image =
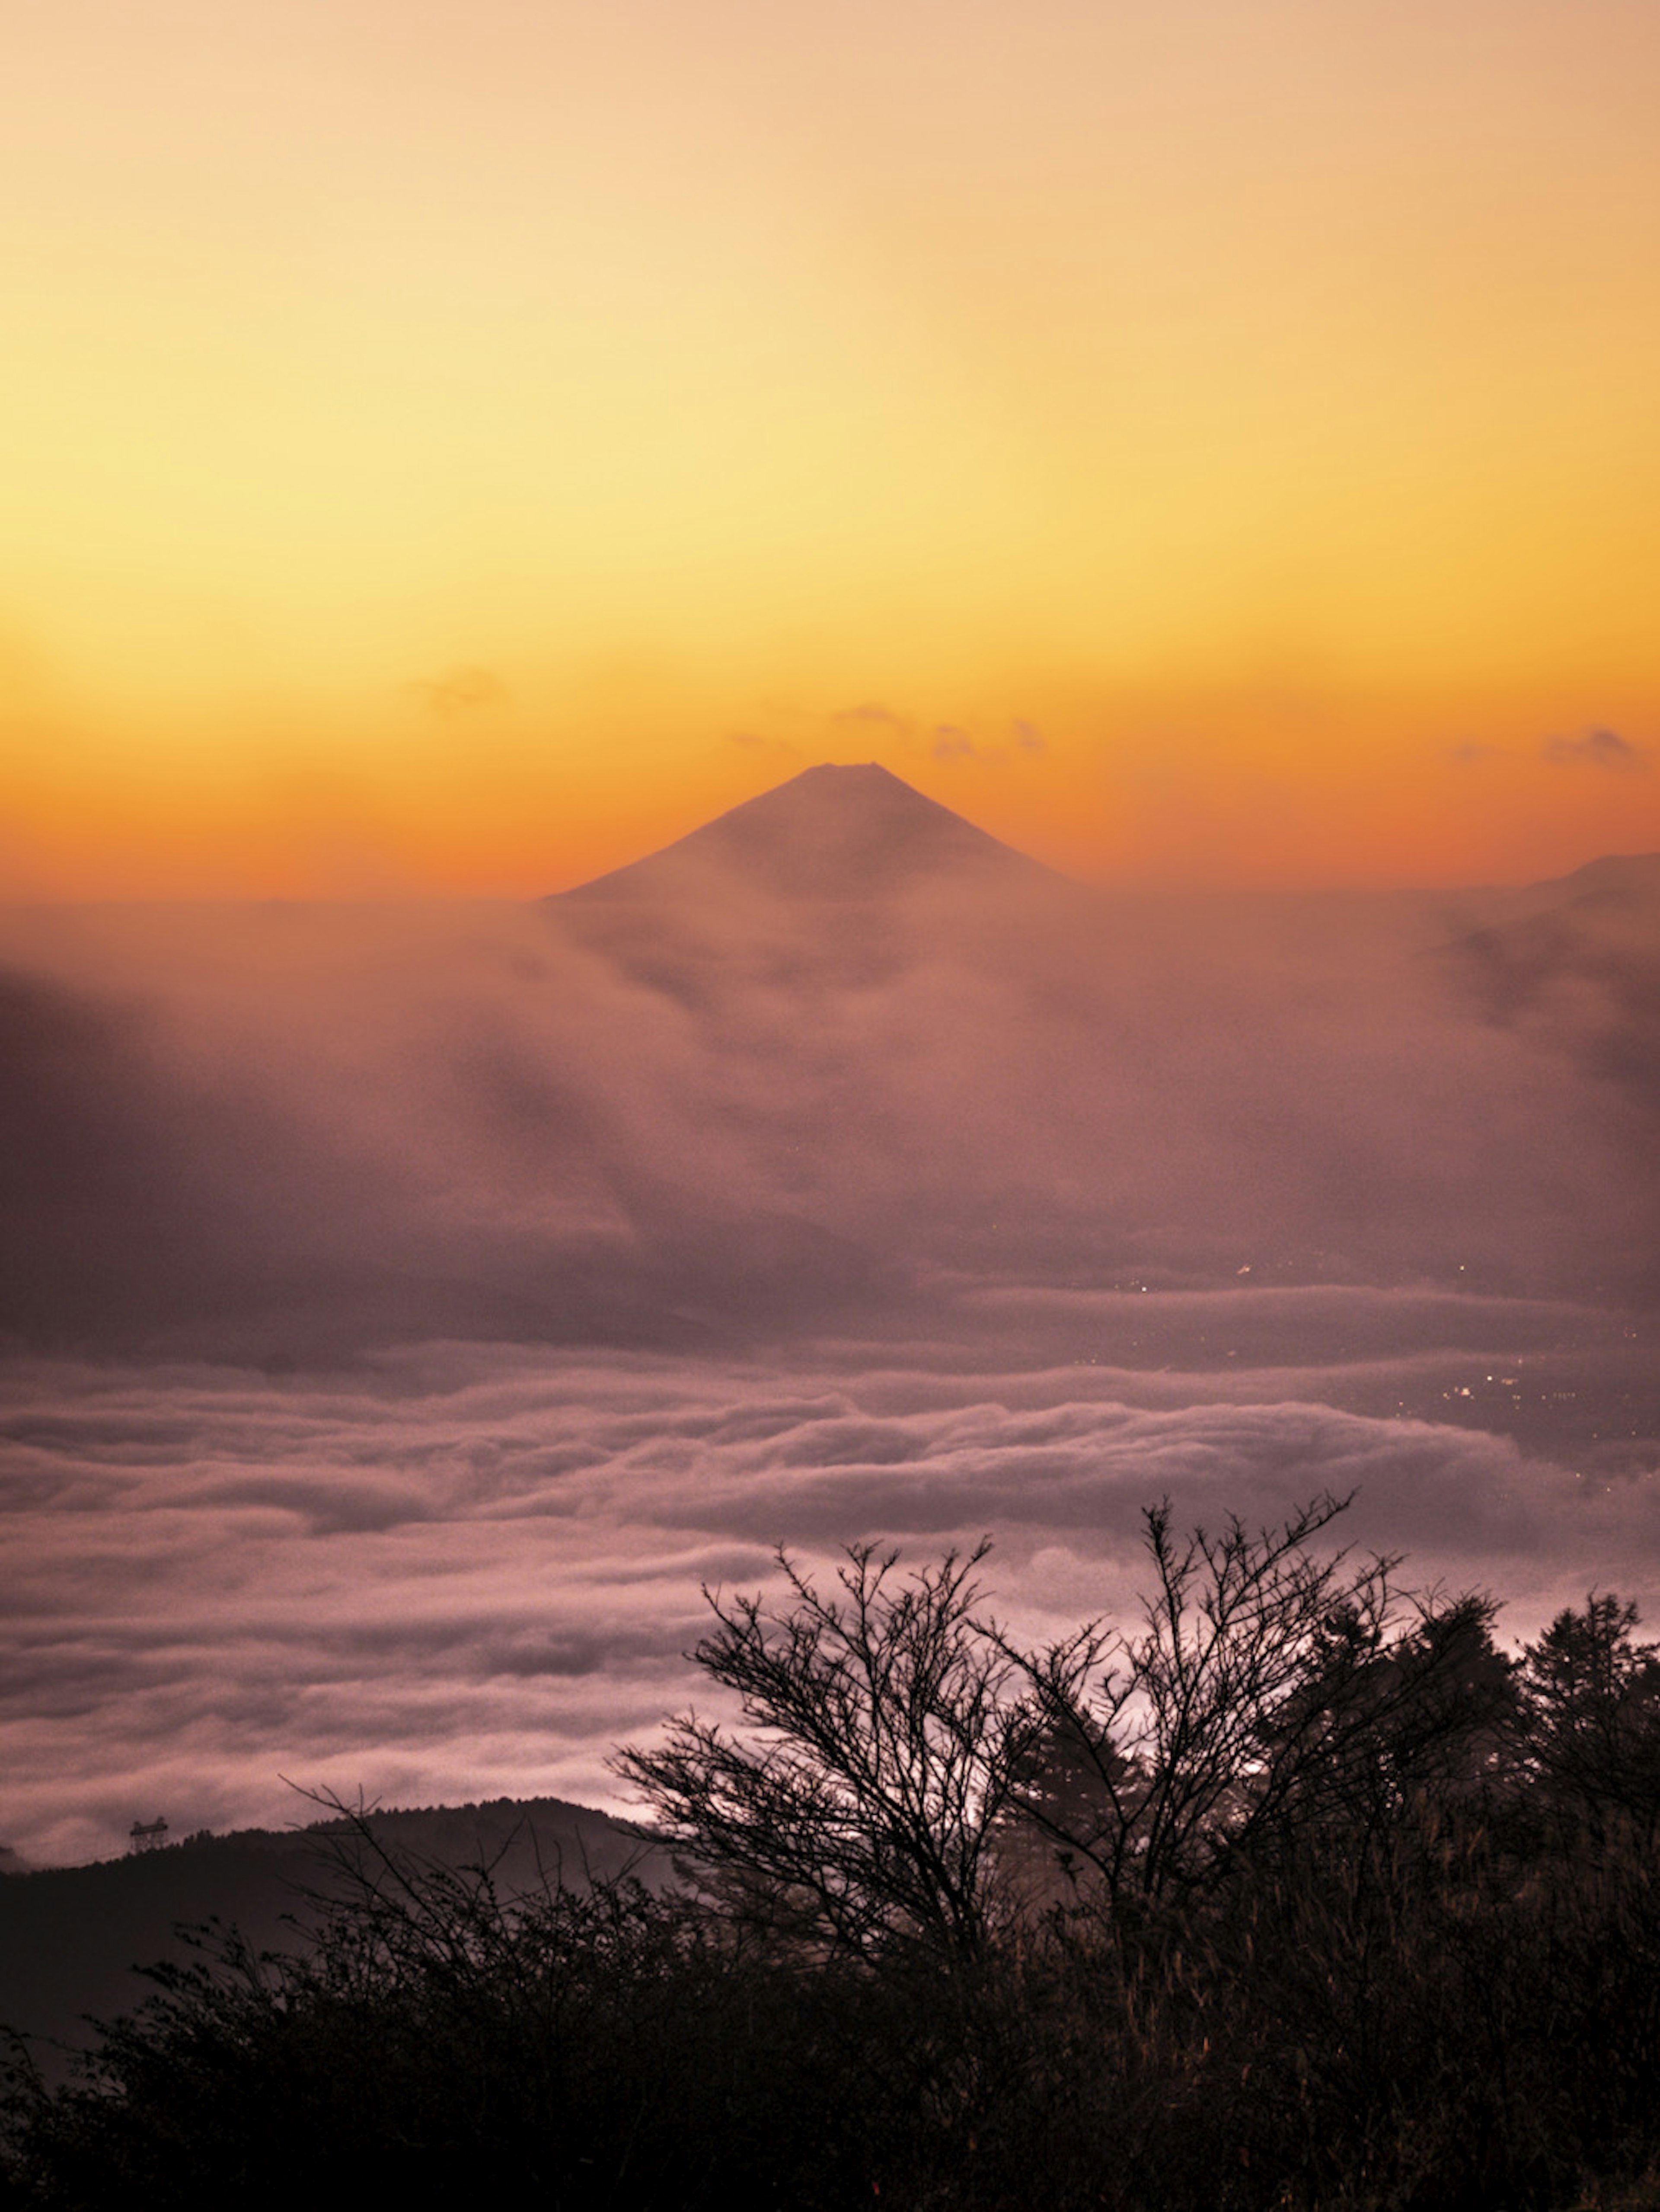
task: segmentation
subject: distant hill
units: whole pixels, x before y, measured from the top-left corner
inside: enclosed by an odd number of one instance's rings
[[[260,1949],[296,1948],[309,1894],[325,1893],[341,1879],[342,1850],[353,1844],[353,1823],[331,1819],[296,1831],[240,1831],[85,1866],[39,1870],[0,1881],[0,2024],[27,2035],[51,2071],[53,2045],[82,2045],[93,2039],[88,2020],[112,2018],[141,2002],[151,1988],[137,1968],[191,1954],[178,1930],[216,1921],[235,1925]],[[668,1860],[603,1814],[553,1798],[371,1813],[365,1822],[374,1844],[404,1861],[453,1868],[487,1864],[502,1896],[535,1890],[546,1879],[572,1886],[631,1871],[656,1884],[669,1877]]]
[[[1660,853],[1604,855],[1593,860],[1562,878],[1548,879],[1528,886],[1519,896],[1534,909],[1566,903],[1660,904]]]
[[[1601,1085],[1617,1091],[1646,1118],[1660,1115],[1660,854],[1601,857],[1565,877],[1514,893],[1486,922],[1439,949],[1435,957],[1458,993],[1493,1027],[1516,1033],[1580,1067]]]

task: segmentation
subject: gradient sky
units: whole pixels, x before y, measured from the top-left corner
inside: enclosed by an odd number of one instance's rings
[[[1660,842],[1660,10],[1633,0],[0,0],[0,870],[13,896],[550,890],[628,858],[814,760],[877,758],[992,830],[1079,873],[1269,879],[1524,879]]]

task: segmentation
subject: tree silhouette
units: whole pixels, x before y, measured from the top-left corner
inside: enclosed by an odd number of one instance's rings
[[[1523,1650],[1518,1674],[1529,1765],[1557,1811],[1587,1820],[1599,1832],[1611,1815],[1631,1820],[1651,1839],[1660,1826],[1660,1645],[1636,1643],[1637,1610],[1612,1595],[1592,1592],[1583,1611],[1565,1609],[1539,1640]]]
[[[624,1749],[615,1761],[712,1891],[771,1926],[868,1957],[909,1942],[959,1959],[978,1955],[1001,1924],[1043,1903],[1159,1897],[1222,1879],[1231,1862],[1343,1815],[1377,1819],[1425,1779],[1463,1759],[1508,1692],[1506,1667],[1491,1648],[1486,1600],[1415,1600],[1392,1583],[1395,1561],[1318,1555],[1313,1546],[1350,1501],[1325,1493],[1275,1528],[1251,1532],[1238,1520],[1177,1540],[1168,1502],[1146,1512],[1146,1539],[1155,1578],[1139,1636],[1091,1622],[1040,1652],[1027,1651],[975,1610],[986,1546],[901,1578],[897,1553],[855,1545],[827,1594],[780,1552],[794,1604],[769,1612],[757,1597],[708,1598],[719,1625],[692,1655],[712,1679],[739,1695],[746,1732],[683,1715],[660,1747]]]
[[[714,1680],[738,1692],[750,1733],[740,1738],[690,1713],[674,1722],[664,1747],[622,1750],[613,1765],[643,1791],[665,1830],[731,1905],[773,1925],[868,1957],[915,1942],[944,1955],[968,1959],[982,1953],[1000,1915],[996,1839],[1043,1723],[1020,1660],[972,1618],[980,1591],[972,1578],[988,1547],[900,1577],[896,1553],[853,1546],[830,1592],[822,1592],[781,1549],[778,1558],[795,1601],[787,1613],[765,1611],[759,1598],[707,1596],[719,1625],[692,1655]]]

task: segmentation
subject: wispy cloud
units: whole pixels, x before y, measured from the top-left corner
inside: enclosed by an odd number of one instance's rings
[[[1649,753],[1610,728],[1596,727],[1577,738],[1553,736],[1545,740],[1541,748],[1542,758],[1560,765],[1584,765],[1618,771],[1627,771],[1647,767]]]
[[[966,730],[954,725],[942,724],[936,726],[933,735],[932,750],[934,757],[941,761],[967,760],[978,757],[975,744]]]
[[[877,702],[865,702],[850,708],[836,711],[830,719],[837,725],[868,726],[901,734],[914,726],[908,718]]]
[[[502,706],[510,699],[510,691],[502,678],[489,668],[464,665],[445,672],[431,678],[414,681],[409,687],[435,714],[447,718]]]

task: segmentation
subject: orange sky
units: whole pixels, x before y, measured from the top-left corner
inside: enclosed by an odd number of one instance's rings
[[[3,0],[7,64],[0,87],[0,870],[13,896],[543,891],[612,865],[818,758],[878,759],[998,832],[1079,873],[1282,879],[1524,878],[1660,842],[1660,10],[1645,0]]]

